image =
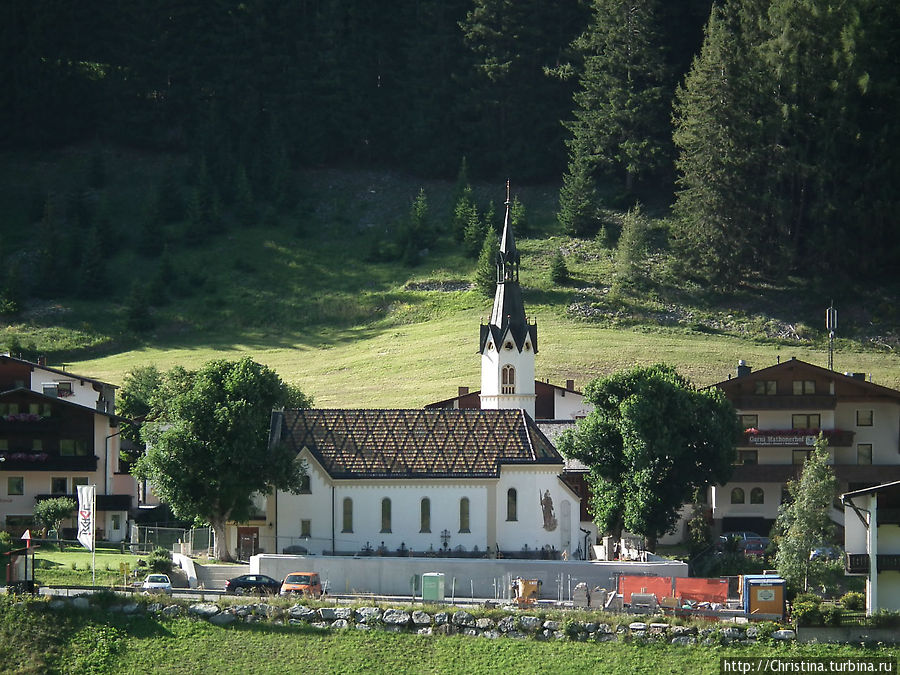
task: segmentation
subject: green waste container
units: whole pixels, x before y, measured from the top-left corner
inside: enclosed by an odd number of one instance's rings
[[[422,601],[444,601],[445,597],[444,584],[445,575],[442,573],[424,573],[422,576]]]

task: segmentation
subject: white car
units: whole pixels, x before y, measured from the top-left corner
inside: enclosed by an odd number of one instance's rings
[[[172,590],[172,585],[169,577],[165,574],[151,574],[147,576],[142,584],[142,589],[146,592],[161,592],[171,594]]]

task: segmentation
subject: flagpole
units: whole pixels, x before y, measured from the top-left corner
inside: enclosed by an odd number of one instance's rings
[[[94,484],[92,508],[92,517],[93,521],[92,534],[92,587],[96,586],[95,580],[96,568],[96,512],[96,484]]]

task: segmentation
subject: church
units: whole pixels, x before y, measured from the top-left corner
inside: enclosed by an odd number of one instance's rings
[[[510,220],[509,190],[497,264],[497,284],[490,321],[480,327],[479,348],[482,369],[480,394],[461,390],[459,396],[418,409],[400,410],[358,409],[300,409],[273,412],[269,445],[288,444],[307,467],[308,478],[300,495],[279,491],[260,501],[258,519],[231,531],[232,544],[240,552],[301,553],[336,555],[445,555],[462,557],[583,558],[596,535],[593,524],[583,518],[581,486],[564,474],[565,462],[549,439],[546,423],[563,416],[569,424],[589,411],[571,381],[565,389],[535,380],[535,356],[538,350],[537,324],[527,319],[519,279],[520,258]]]

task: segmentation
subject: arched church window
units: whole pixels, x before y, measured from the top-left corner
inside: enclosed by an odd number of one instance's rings
[[[348,497],[345,497],[342,504],[343,507],[342,532],[349,533],[353,532],[353,506],[352,499]]]
[[[735,487],[731,492],[731,504],[745,504],[745,496],[743,488]]]
[[[504,346],[506,350],[512,350],[513,346],[512,342],[508,342],[510,341],[506,342]]]
[[[507,521],[517,521],[517,492],[515,488],[510,488],[507,493]]]
[[[470,533],[469,508],[469,498],[464,497],[460,499],[459,512],[459,533]]]
[[[381,505],[381,525],[382,523],[381,532],[384,533],[391,533],[391,500],[388,498],[383,498]]]
[[[501,394],[515,394],[515,368],[511,365],[505,365],[502,370],[502,379]]]
[[[431,533],[430,524],[430,499],[426,497],[420,501],[420,532],[425,533]]]
[[[750,492],[750,504],[764,504],[764,492],[762,488],[758,487],[754,487]]]

